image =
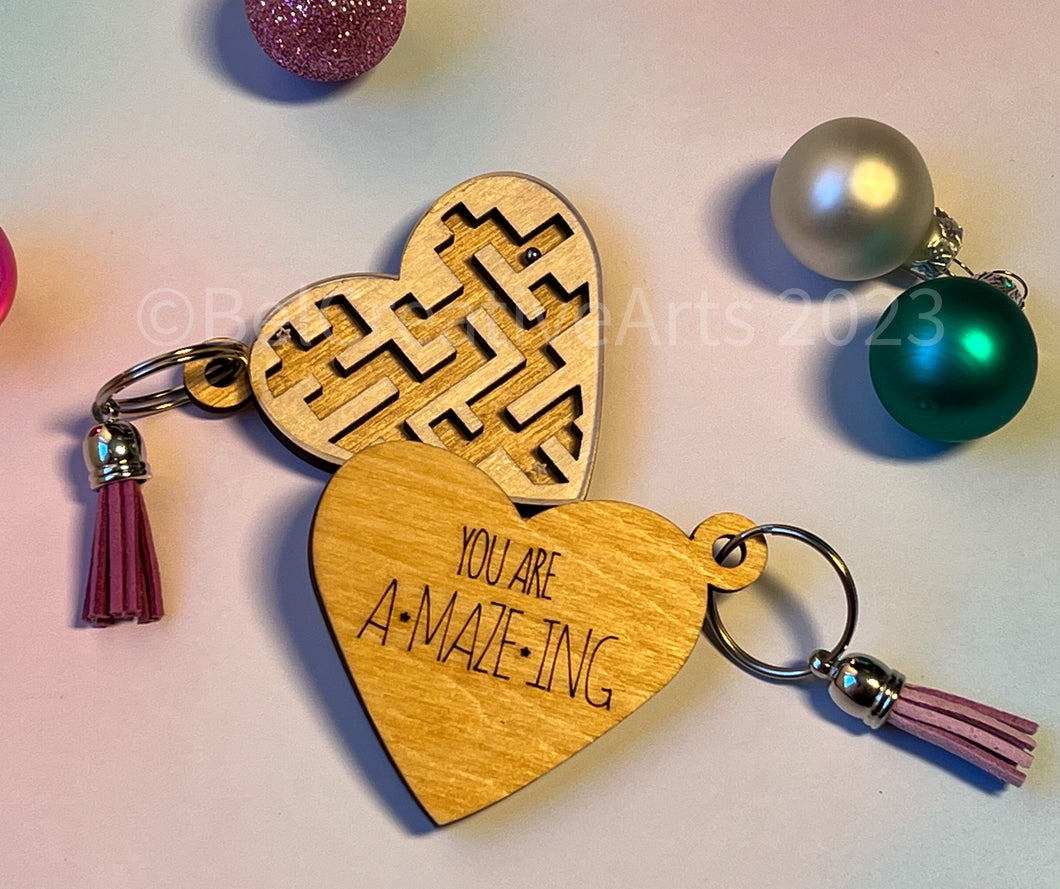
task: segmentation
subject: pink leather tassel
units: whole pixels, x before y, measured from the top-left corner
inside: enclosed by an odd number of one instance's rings
[[[873,728],[891,725],[956,755],[1010,785],[1021,786],[1026,776],[1024,770],[1031,766],[1036,743],[1032,735],[1039,729],[1036,722],[945,692],[907,684],[903,675],[876,658],[862,653],[848,653],[835,657],[828,652],[820,651],[813,655],[810,666],[814,675],[829,681],[829,695],[841,709]]]
[[[119,618],[136,618],[139,623],[154,621],[163,616],[160,576],[150,527],[139,482],[129,479],[106,484],[99,488],[97,514],[92,549],[92,555],[82,614],[83,621],[99,626],[109,625]]]
[[[1036,742],[1032,736],[1038,729],[1037,723],[946,692],[905,684],[901,689],[887,719],[887,723],[957,755],[1010,785],[1021,786],[1026,777],[1023,771],[1031,765]]]

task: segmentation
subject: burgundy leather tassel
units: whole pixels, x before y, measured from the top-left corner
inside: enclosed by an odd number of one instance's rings
[[[83,622],[104,627],[121,618],[134,618],[140,623],[154,621],[163,616],[160,575],[150,527],[140,486],[151,475],[143,456],[142,440],[132,424],[115,421],[101,424],[91,430],[85,444],[85,455],[92,485],[99,492],[90,566],[82,613]]]
[[[141,623],[157,620],[163,616],[160,576],[150,528],[139,483],[131,479],[108,484],[100,488],[91,560],[82,616],[83,621],[99,626],[108,625],[118,618],[135,618]]]
[[[810,666],[815,675],[830,680],[829,694],[839,707],[874,728],[889,724],[956,755],[1010,785],[1022,786],[1032,761],[1038,723],[943,691],[906,684],[904,676],[877,659],[864,654],[844,654],[833,662],[824,651],[815,654]]]

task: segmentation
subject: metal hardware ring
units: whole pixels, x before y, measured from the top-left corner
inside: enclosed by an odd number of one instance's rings
[[[769,535],[790,537],[808,545],[826,558],[833,567],[843,586],[847,605],[846,622],[840,641],[828,652],[829,660],[834,660],[849,644],[855,628],[858,612],[857,592],[852,575],[842,558],[829,544],[815,534],[795,526],[780,524],[761,524],[748,529],[728,539],[714,557],[719,564],[751,538]],[[751,655],[736,643],[722,622],[717,605],[717,590],[709,586],[707,597],[707,621],[722,651],[739,666],[757,675],[770,679],[793,680],[810,676],[812,671],[808,665],[804,667],[782,667],[765,662]]]
[[[164,353],[135,365],[107,382],[99,391],[92,406],[92,415],[98,423],[114,421],[121,417],[134,418],[186,405],[192,400],[186,386],[181,385],[140,396],[118,399],[117,395],[129,386],[141,379],[166,369],[194,361],[208,361],[220,359],[239,362],[246,368],[249,364],[249,349],[240,341],[229,339],[216,339]]]

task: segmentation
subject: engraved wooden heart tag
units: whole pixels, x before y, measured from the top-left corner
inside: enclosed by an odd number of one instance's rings
[[[587,487],[595,452],[601,367],[599,263],[591,236],[575,209],[545,183],[519,174],[487,174],[467,181],[440,198],[417,224],[405,248],[399,278],[354,274],[318,282],[286,298],[265,320],[251,351],[250,381],[264,417],[282,439],[310,461],[336,467],[364,448],[381,441],[414,440],[444,447],[483,468],[516,502],[545,505],[581,499]]]
[[[318,593],[354,684],[386,748],[416,798],[436,824],[452,822],[501,799],[553,768],[633,712],[676,674],[697,641],[704,620],[707,585],[736,590],[756,580],[765,565],[766,547],[760,539],[750,540],[741,565],[724,569],[711,558],[714,541],[752,526],[743,516],[722,513],[702,523],[692,537],[650,510],[619,502],[584,501],[557,506],[524,520],[508,497],[488,475],[446,450],[415,443],[388,443],[362,451],[339,469],[326,488],[316,514],[311,541],[312,566]]]

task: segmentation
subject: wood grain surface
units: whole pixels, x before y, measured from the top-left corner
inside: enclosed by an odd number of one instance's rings
[[[765,565],[766,545],[753,539],[740,566],[724,569],[712,559],[713,542],[753,524],[741,516],[721,513],[701,524],[692,537],[650,510],[619,502],[584,501],[549,508],[525,520],[495,481],[473,465],[443,449],[416,443],[390,443],[367,449],[340,468],[326,488],[315,517],[310,548],[315,581],[335,639],[370,718],[413,794],[436,824],[451,822],[501,799],[553,768],[633,712],[673,678],[696,644],[704,619],[706,585],[735,590],[755,581]]]
[[[594,459],[601,370],[600,269],[592,238],[574,208],[547,184],[518,174],[488,174],[471,179],[440,198],[417,224],[405,248],[399,278],[358,274],[326,279],[288,297],[265,320],[252,349],[250,372],[253,389],[267,421],[286,442],[310,460],[333,468],[366,447],[382,441],[413,440],[444,447],[483,468],[519,503],[548,505],[583,498]]]

